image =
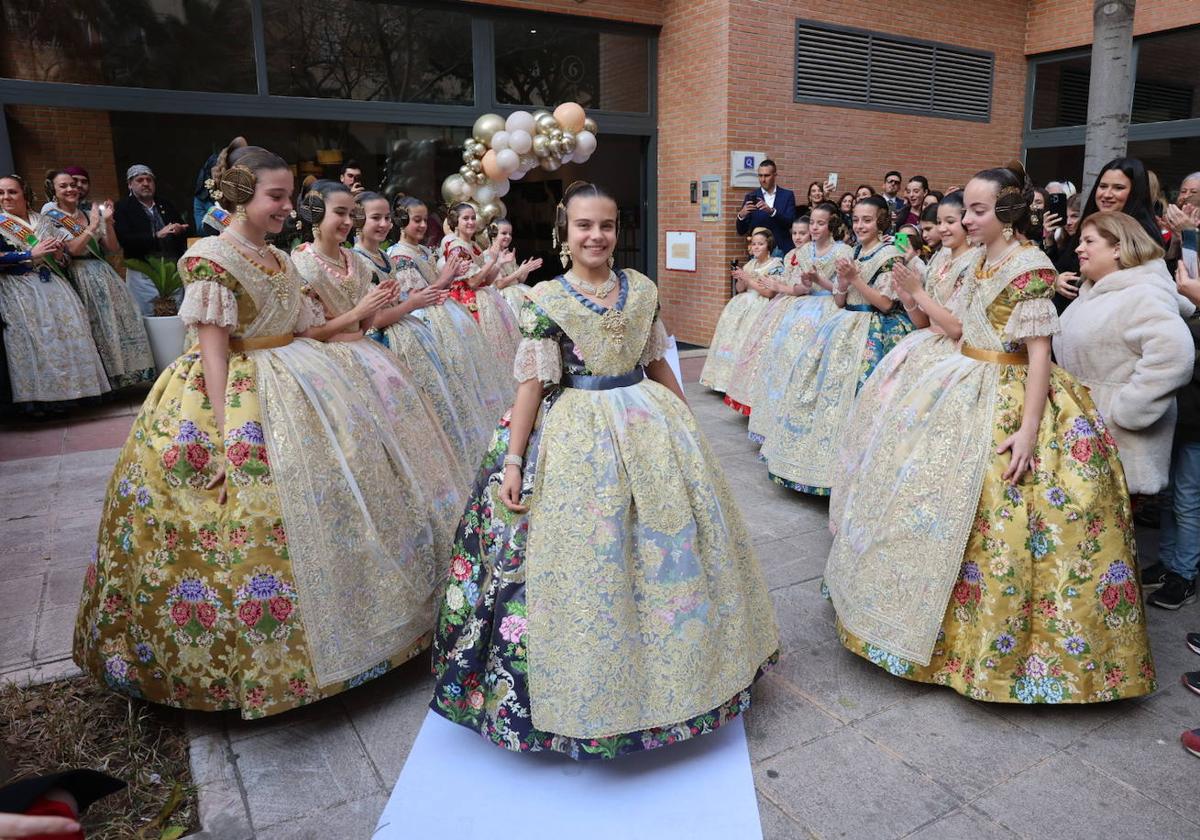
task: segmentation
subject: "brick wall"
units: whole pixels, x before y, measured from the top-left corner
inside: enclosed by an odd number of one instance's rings
[[[1093,16],[1093,0],[1030,0],[1024,49],[1027,55],[1089,45],[1092,40]],[[1135,9],[1134,36],[1165,30],[1200,24],[1200,3],[1195,0],[1139,0]]]
[[[90,171],[92,198],[117,200],[125,194],[125,184],[120,183],[114,156],[109,114],[105,111],[27,106],[6,106],[5,111],[17,173],[28,180],[38,197],[37,206],[42,204],[42,183],[46,170],[79,164]]]

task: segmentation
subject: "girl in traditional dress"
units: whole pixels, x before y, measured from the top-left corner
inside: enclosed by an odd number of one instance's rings
[[[154,365],[147,334],[138,308],[121,277],[105,258],[105,252],[114,253],[119,247],[113,226],[111,201],[93,205],[90,216],[78,208],[79,193],[73,177],[64,171],[52,171],[46,178],[47,198],[53,203],[44,210],[38,234],[40,238],[56,238],[64,241],[76,287],[88,314],[93,338],[113,390],[154,379]]]
[[[515,250],[512,248],[513,232],[512,223],[506,219],[497,219],[490,227],[490,232],[493,239],[499,246],[498,258],[499,266],[498,278],[495,284],[516,315],[522,306],[530,287],[525,282],[531,273],[539,269],[543,263],[541,258],[530,258],[517,265]]]
[[[146,399],[117,461],[106,495],[95,558],[88,567],[73,647],[76,663],[116,690],[173,706],[202,710],[240,709],[243,717],[261,717],[327,697],[383,674],[428,646],[436,568],[446,555],[431,503],[446,482],[443,450],[431,447],[427,458],[406,443],[433,421],[384,349],[375,372],[320,342],[292,337],[325,322],[317,301],[303,294],[295,267],[282,251],[264,244],[267,233],[280,231],[292,208],[293,178],[284,160],[259,147],[243,147],[221,155],[216,192],[236,218],[223,234],[202,239],[179,262],[186,288],[181,318],[198,326],[198,342],[162,373]],[[352,329],[389,301],[394,289],[383,284],[368,291],[332,328]]]
[[[473,205],[463,203],[453,207],[448,216],[448,224],[452,232],[443,239],[439,255],[439,265],[443,267],[454,254],[461,258],[463,267],[456,275],[450,287],[450,296],[467,307],[480,326],[489,343],[492,353],[497,356],[505,367],[511,366],[520,336],[513,313],[503,296],[493,285],[499,271],[499,242],[493,242],[486,253],[474,243],[479,223]]]
[[[900,677],[948,686],[974,700],[1027,703],[1090,703],[1148,694],[1156,688],[1137,571],[1129,498],[1114,442],[1085,388],[1050,360],[1050,337],[1059,330],[1052,298],[1057,273],[1040,249],[1021,240],[1028,228],[1032,186],[1018,164],[979,173],[967,186],[965,225],[972,239],[983,244],[964,282],[974,286],[962,315],[962,350],[911,374],[916,382],[876,423],[860,470],[840,492],[846,497],[825,574],[846,648]]]
[[[430,327],[437,341],[442,361],[467,390],[476,393],[483,406],[489,425],[493,425],[510,406],[515,390],[511,369],[498,358],[478,323],[465,306],[451,295],[440,306],[426,307],[412,313]],[[464,256],[453,253],[438,269],[435,255],[422,244],[428,229],[428,208],[415,197],[402,197],[396,202],[395,215],[400,232],[399,241],[387,251],[403,296],[425,289],[449,290],[456,276],[466,269]]]
[[[57,238],[40,239],[38,232],[41,216],[30,209],[31,191],[16,174],[0,178],[0,318],[4,323],[3,336],[13,403],[25,413],[62,409],[78,401],[97,398],[111,389],[91,334],[86,313],[76,293],[66,279],[67,272],[59,260],[65,244]]]
[[[852,256],[852,249],[840,241],[845,232],[840,215],[834,205],[826,203],[814,209],[809,219],[810,242],[799,250],[793,272],[806,294],[799,296],[782,317],[771,335],[766,338],[747,405],[759,407],[750,416],[748,431],[750,439],[759,444],[763,443],[774,425],[776,414],[792,364],[823,323],[839,311],[833,297],[837,260]]]
[[[838,259],[835,302],[842,309],[824,323],[794,361],[776,413],[775,422],[762,450],[772,480],[791,489],[814,495],[828,496],[837,472],[837,446],[857,393],[884,355],[912,329],[912,323],[899,302],[891,277],[892,266],[903,258],[898,250],[880,239],[891,223],[884,199],[874,196],[856,203],[853,218],[857,242],[851,259]]]
[[[368,336],[378,341],[402,359],[412,374],[415,382],[437,412],[443,430],[455,445],[464,463],[473,467],[487,446],[495,420],[485,409],[477,388],[471,386],[444,362],[437,340],[429,326],[411,313],[443,305],[448,298],[448,291],[427,287],[402,295],[402,299],[375,314]],[[366,190],[355,197],[361,225],[353,251],[368,267],[372,284],[378,285],[392,278],[393,265],[381,248],[393,225],[388,198]]]
[[[733,269],[732,274],[737,292],[724,308],[717,325],[699,382],[712,390],[723,394],[727,390],[738,353],[751,336],[750,329],[776,293],[774,285],[769,283],[769,278],[781,277],[784,272],[782,260],[772,256],[775,245],[773,235],[764,228],[758,228],[751,234],[749,247],[751,258],[744,267]]]
[[[793,306],[812,291],[811,285],[805,285],[801,263],[801,252],[810,239],[809,218],[795,219],[790,230],[794,248],[783,258],[783,274],[766,278],[765,284],[776,294],[749,327],[747,339],[738,351],[724,398],[725,404],[745,415],[750,416],[756,380],[759,376],[760,362],[771,337]]]
[[[600,187],[580,182],[569,186],[557,211],[557,234],[568,246],[572,267],[565,275],[535,286],[521,312],[523,338],[515,368],[520,387],[510,421],[499,428],[461,522],[437,628],[433,710],[511,751],[557,751],[578,759],[609,758],[661,746],[713,731],[750,706],[749,686],[776,655],[778,638],[769,596],[739,512],[663,354],[667,344],[653,282],[631,270],[612,271],[607,263],[617,240],[617,205]]]

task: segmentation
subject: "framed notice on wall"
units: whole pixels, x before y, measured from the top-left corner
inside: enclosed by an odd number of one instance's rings
[[[666,231],[666,254],[665,265],[666,269],[692,272],[696,272],[696,231]]]
[[[721,185],[721,177],[717,175],[701,176],[699,189],[700,195],[700,211],[701,219],[707,221],[714,221],[720,219]]]

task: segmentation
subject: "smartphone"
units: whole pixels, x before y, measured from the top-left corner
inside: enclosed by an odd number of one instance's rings
[[[1068,200],[1066,194],[1051,194],[1047,196],[1046,207],[1045,209],[1047,213],[1052,213],[1058,216],[1061,225],[1065,225],[1067,213],[1067,208]]]
[[[906,232],[900,232],[894,235],[893,244],[902,251],[907,251],[910,246],[910,234]]]
[[[1198,267],[1198,251],[1200,251],[1200,232],[1194,229],[1181,231],[1181,260],[1189,277],[1194,278],[1200,278],[1200,267]]]
[[[827,181],[835,188],[837,187],[839,174],[836,172],[830,172],[828,176]]]
[[[739,262],[736,258],[730,261],[730,271],[736,271],[740,267]]]

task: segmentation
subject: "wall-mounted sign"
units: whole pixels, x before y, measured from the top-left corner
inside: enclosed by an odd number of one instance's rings
[[[731,156],[731,171],[730,182],[731,186],[753,188],[758,186],[757,169],[761,161],[767,158],[764,152],[742,151],[732,151]]]
[[[717,175],[701,176],[700,183],[700,215],[702,220],[711,221],[718,220],[721,215],[721,178]]]
[[[696,272],[696,231],[666,231],[665,238],[666,249],[665,266],[669,270],[674,270]]]

